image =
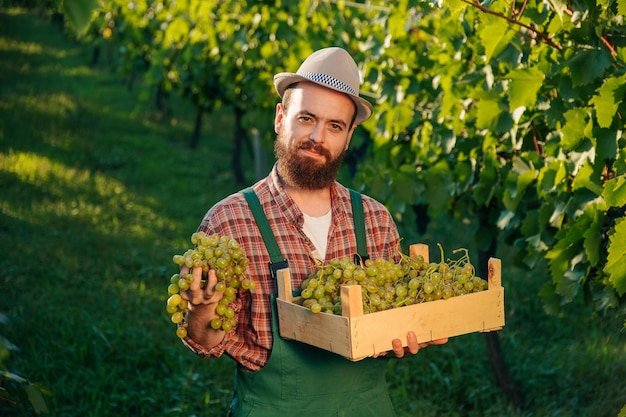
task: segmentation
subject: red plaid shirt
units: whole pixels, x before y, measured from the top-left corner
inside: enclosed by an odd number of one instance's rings
[[[250,261],[247,274],[256,281],[256,289],[240,293],[235,303],[238,311],[238,324],[235,329],[227,334],[221,343],[211,349],[207,349],[188,338],[183,341],[192,351],[204,357],[218,357],[225,353],[250,371],[258,370],[267,363],[272,345],[272,312],[270,296],[276,292],[276,286],[268,267],[269,257],[263,240],[250,209],[242,193],[236,193],[219,202],[208,211],[198,229],[210,234],[214,233],[235,238],[241,245]],[[310,254],[316,249],[302,229],[303,223],[302,212],[284,190],[275,166],[270,175],[253,186],[271,226],[283,256],[288,260],[293,289],[300,288],[300,284],[316,267]],[[349,190],[336,182],[331,191],[332,205],[332,222],[329,233],[326,263],[334,258],[353,257],[356,252],[356,242]],[[389,212],[382,204],[367,196],[363,196],[363,201],[368,255],[373,259],[380,258],[390,259],[395,257],[399,238],[396,226]]]

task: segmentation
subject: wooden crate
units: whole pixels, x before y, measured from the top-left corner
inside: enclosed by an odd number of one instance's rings
[[[280,335],[287,339],[300,341],[338,354],[355,361],[392,349],[392,339],[400,339],[406,347],[408,331],[414,331],[420,343],[476,332],[487,332],[499,330],[505,325],[504,304],[504,289],[501,284],[501,261],[497,258],[491,258],[488,263],[488,289],[481,292],[452,297],[446,300],[431,301],[363,315],[361,289],[359,285],[345,286],[341,287],[342,316],[325,313],[312,313],[309,309],[294,303],[289,270],[285,268],[277,272],[278,292],[277,304]],[[418,244],[410,246],[410,255],[422,255],[427,262],[429,260],[428,245]]]

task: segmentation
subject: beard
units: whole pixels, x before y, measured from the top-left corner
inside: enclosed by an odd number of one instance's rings
[[[274,145],[274,152],[277,159],[278,170],[283,180],[289,185],[305,189],[314,190],[318,190],[330,187],[336,180],[338,172],[346,153],[345,149],[340,155],[333,159],[330,153],[322,146],[314,142],[308,140],[290,148],[279,138],[277,138]],[[298,155],[298,151],[303,149],[310,149],[324,156],[325,162],[321,163],[307,156]]]

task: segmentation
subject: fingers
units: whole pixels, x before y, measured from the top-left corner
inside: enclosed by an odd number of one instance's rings
[[[215,290],[217,282],[217,276],[215,270],[211,269],[208,274],[208,278],[206,283],[206,287],[202,290],[204,299],[207,302],[217,302],[221,297],[222,293],[218,294],[216,290]]]
[[[202,267],[196,267],[191,270],[191,272],[193,276],[193,280],[190,284],[189,288],[189,292],[193,295],[193,294],[198,292],[201,288],[202,271]],[[189,273],[189,270],[186,272]]]
[[[196,305],[201,304],[209,304],[215,302],[214,298],[216,298],[215,286],[217,283],[217,278],[214,270],[210,270],[208,276],[208,280],[205,287],[203,288],[202,283],[203,271],[201,267],[196,267],[191,270],[193,278],[192,282],[190,283],[189,290],[181,293],[181,297],[185,299],[191,303]],[[188,274],[190,270],[184,266],[181,270],[181,274]]]
[[[193,280],[189,290],[191,296],[191,300],[192,304],[201,304],[205,297],[205,293],[206,287],[204,290],[202,287],[202,272],[203,272],[201,267],[196,267],[192,269]]]
[[[404,357],[405,351],[405,350],[400,339],[394,339],[392,342],[392,349],[394,353],[397,358],[400,358]]]
[[[412,331],[410,331],[407,335],[407,348],[410,354],[417,354],[419,350],[422,346],[418,343],[416,334]]]
[[[418,343],[416,335],[412,330],[407,335],[407,344],[406,349],[403,345],[402,341],[399,339],[394,339],[392,342],[392,349],[394,353],[397,358],[401,358],[405,356],[405,354],[409,354],[413,355],[418,353],[419,350],[422,346]]]
[[[394,339],[392,342],[392,349],[394,353],[397,358],[401,358],[408,354],[414,355],[418,353],[421,348],[424,348],[430,345],[439,345],[444,344],[448,342],[448,338],[444,338],[422,343],[418,342],[416,334],[411,330],[407,335],[407,346],[403,348],[403,342],[399,339]]]

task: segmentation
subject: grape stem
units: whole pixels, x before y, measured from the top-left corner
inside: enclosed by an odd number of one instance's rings
[[[438,247],[439,247],[441,256],[441,261],[439,262],[444,263],[445,261],[444,250],[442,245],[439,243],[437,243]]]

